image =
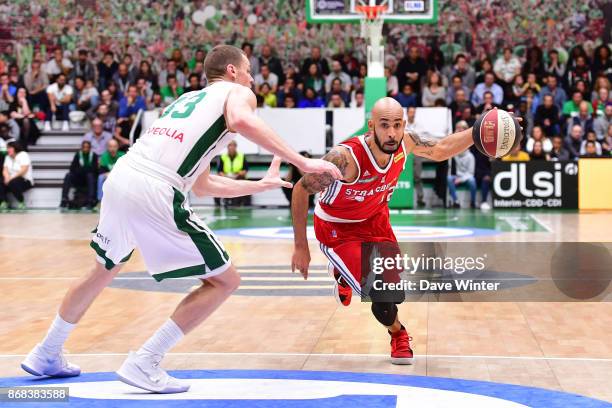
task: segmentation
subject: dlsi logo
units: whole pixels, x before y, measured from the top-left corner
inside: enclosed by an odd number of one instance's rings
[[[494,190],[500,198],[508,198],[513,196],[518,193],[525,197],[562,197],[562,163],[555,163],[553,172],[547,171],[537,171],[532,174],[531,180],[527,179],[527,163],[511,163],[509,171],[502,171],[497,174],[494,180]],[[566,174],[577,174],[577,166],[571,163],[566,166],[565,170]],[[509,184],[506,188],[502,186],[502,181],[509,180]],[[569,166],[575,166],[575,169]],[[533,187],[528,186],[529,183]]]

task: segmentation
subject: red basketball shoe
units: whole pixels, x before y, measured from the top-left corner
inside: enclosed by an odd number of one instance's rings
[[[388,332],[391,336],[391,361],[393,364],[402,365],[412,364],[413,360],[413,350],[411,349],[410,342],[411,338],[403,325],[402,325],[401,329],[394,333]]]
[[[328,265],[328,272],[333,278],[335,282],[333,290],[334,296],[338,303],[344,306],[348,306],[351,302],[352,296],[352,289],[346,281],[336,269],[332,265]]]

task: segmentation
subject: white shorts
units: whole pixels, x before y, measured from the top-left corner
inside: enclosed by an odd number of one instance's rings
[[[159,282],[163,279],[190,276],[207,278],[220,274],[229,268],[231,261],[224,247],[211,230],[192,211],[178,184],[168,178],[177,176],[152,172],[135,165],[134,161],[125,156],[117,162],[104,185],[99,223],[94,233],[91,245],[97,254],[97,260],[110,270],[115,266],[127,261],[136,246],[140,249],[149,273]]]

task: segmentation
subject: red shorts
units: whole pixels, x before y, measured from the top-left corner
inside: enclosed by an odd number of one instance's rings
[[[400,252],[395,235],[390,224],[388,211],[382,211],[376,215],[362,222],[350,223],[338,223],[325,221],[314,215],[314,228],[316,237],[320,244],[321,249],[329,261],[329,267],[339,272],[350,285],[356,295],[361,296],[361,288],[365,283],[367,276],[363,273],[362,254],[368,257],[366,251],[370,252],[374,247],[363,246],[364,243],[388,242],[390,245],[377,246],[378,256],[393,257]],[[386,279],[392,281],[398,281],[394,277]],[[394,270],[396,278],[398,271]]]

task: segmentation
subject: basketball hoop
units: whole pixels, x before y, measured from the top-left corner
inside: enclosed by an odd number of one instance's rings
[[[375,77],[384,77],[384,47],[382,44],[382,29],[384,21],[383,14],[388,8],[386,2],[382,4],[378,5],[355,5],[355,11],[361,14],[362,18],[360,22],[361,28],[361,37],[366,39],[368,43],[367,50],[368,76]]]

